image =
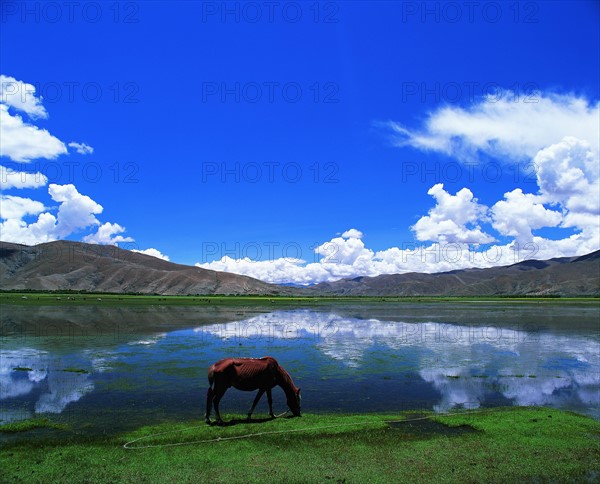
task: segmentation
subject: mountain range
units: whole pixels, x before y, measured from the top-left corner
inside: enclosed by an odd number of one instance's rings
[[[360,277],[318,284],[309,289],[317,294],[329,295],[364,296],[523,296],[527,295],[548,296],[583,296],[600,295],[600,250],[580,257],[565,257],[546,260],[527,260],[512,265],[486,268],[475,268],[436,273],[412,273],[381,275],[374,277]]]
[[[477,269],[456,270],[440,273],[410,273],[360,277],[317,284],[306,288],[271,284],[245,276],[173,263],[147,255],[110,246],[67,241],[56,241],[32,246],[0,242],[0,290],[80,291],[118,293],[136,293],[170,295],[201,294],[250,295],[366,296],[510,296],[532,295],[549,296],[600,296],[600,250],[583,256],[558,258],[547,260],[529,260],[506,266]]]
[[[195,294],[229,294],[233,295],[250,294],[260,295],[265,294],[279,295],[292,293],[289,289],[244,276],[173,263],[151,256],[106,245],[99,245],[68,241],[57,241],[31,246],[0,242],[0,290],[80,291],[118,293],[136,293],[170,295]]]

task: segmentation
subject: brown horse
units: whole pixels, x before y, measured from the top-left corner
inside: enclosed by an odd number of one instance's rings
[[[269,405],[269,415],[274,418],[271,389],[278,384],[285,392],[288,406],[295,416],[301,416],[300,395],[300,389],[295,386],[290,376],[278,363],[274,358],[267,356],[261,358],[225,358],[213,364],[208,370],[208,380],[210,386],[207,393],[207,398],[205,419],[206,423],[210,423],[211,407],[213,403],[218,424],[222,424],[219,409],[219,403],[228,388],[232,387],[245,391],[259,390],[248,413],[248,421],[261,397],[266,391]]]

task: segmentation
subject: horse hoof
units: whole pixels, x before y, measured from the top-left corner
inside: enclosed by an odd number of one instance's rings
[[[205,418],[205,423],[210,425],[211,424],[211,420],[209,418]]]
[[[223,420],[219,419],[215,421],[216,425],[221,426],[224,424]]]

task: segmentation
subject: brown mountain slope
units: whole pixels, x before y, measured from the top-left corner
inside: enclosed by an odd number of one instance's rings
[[[286,288],[270,284],[249,277],[172,263],[150,256],[113,247],[67,241],[57,241],[33,246],[28,246],[4,242],[0,242],[0,290],[66,290],[122,293],[126,292],[155,293],[167,295],[196,294],[286,294],[292,291]]]
[[[421,295],[440,296],[462,296],[537,295],[559,295],[564,296],[587,295],[600,295],[600,250],[584,256],[552,259],[547,261],[531,260],[507,266],[479,269],[470,269],[431,274],[419,273],[411,273],[362,277],[318,284],[308,289],[315,294],[366,296],[417,296]]]
[[[531,260],[507,266],[482,269],[467,269],[434,274],[414,273],[361,277],[320,284],[307,288],[279,286],[248,277],[172,263],[150,256],[113,247],[66,241],[58,241],[31,246],[0,242],[0,290],[67,290],[124,293],[128,292],[171,295],[196,294],[335,295],[368,296],[417,296],[421,295],[442,296],[557,295],[600,295],[600,251],[578,257],[557,258],[545,261]]]

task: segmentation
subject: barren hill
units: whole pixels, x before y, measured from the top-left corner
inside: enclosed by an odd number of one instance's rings
[[[66,290],[123,293],[127,292],[170,295],[195,294],[285,294],[291,291],[283,287],[266,283],[249,277],[172,263],[147,255],[121,249],[117,247],[66,241],[58,241],[31,246],[0,242],[0,290]]]
[[[600,295],[600,250],[580,257],[568,257],[545,260],[528,260],[513,265],[480,269],[469,269],[430,274],[422,273],[411,273],[361,277],[318,284],[308,289],[315,294],[365,296],[465,296],[546,295],[569,296]]]

